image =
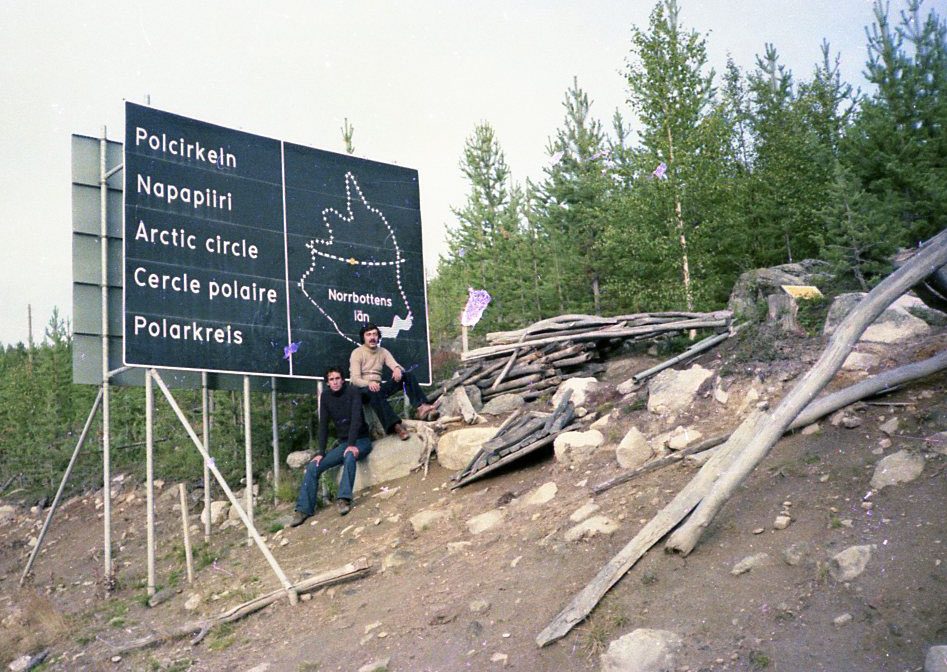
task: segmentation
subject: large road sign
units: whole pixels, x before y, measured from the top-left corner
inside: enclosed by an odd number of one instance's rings
[[[415,368],[420,381],[431,383],[417,171],[261,137],[127,102],[124,156],[124,362],[129,365],[316,378],[331,364],[346,364],[365,321],[379,325],[385,345],[403,366]]]

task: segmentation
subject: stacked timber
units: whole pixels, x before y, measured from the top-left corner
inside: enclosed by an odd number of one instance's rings
[[[481,398],[486,401],[499,394],[518,393],[528,401],[534,400],[566,379],[578,375],[593,375],[605,369],[600,362],[599,344],[605,342],[646,340],[699,329],[729,330],[732,315],[728,310],[709,313],[674,312],[644,313],[606,317],[587,315],[562,315],[537,322],[523,329],[487,334],[488,346],[466,352],[461,357],[467,365],[428,396],[434,400],[459,386],[476,385],[481,389]]]
[[[460,487],[476,480],[502,466],[550,444],[571,423],[575,416],[575,409],[570,400],[572,391],[567,389],[553,413],[529,412],[523,413],[522,410],[515,412],[502,424],[493,438],[484,443],[468,465],[455,476],[452,488]]]

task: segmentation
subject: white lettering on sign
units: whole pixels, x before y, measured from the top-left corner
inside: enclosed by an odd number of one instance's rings
[[[369,293],[362,294],[351,292],[341,292],[333,288],[328,288],[328,298],[333,301],[382,306],[391,307],[393,304],[391,297],[382,297]]]
[[[138,193],[164,200],[170,205],[178,202],[190,205],[195,209],[203,207],[232,211],[232,193],[219,194],[216,189],[209,188],[201,189],[194,189],[163,182],[153,181],[150,175],[145,176],[137,174],[137,189]]]
[[[164,318],[157,320],[151,320],[141,315],[134,315],[133,320],[133,332],[135,336],[148,336],[156,338],[191,341],[197,343],[213,342],[239,345],[243,344],[243,334],[241,330],[235,329],[229,324],[224,327],[211,327],[203,326],[194,321],[180,323]]]
[[[237,168],[237,157],[232,153],[225,151],[222,146],[216,149],[209,149],[199,141],[189,142],[182,137],[169,139],[165,133],[158,134],[141,127],[136,127],[135,134],[135,143],[136,147],[144,144],[152,150],[157,151],[181,158],[213,164],[221,168]]]

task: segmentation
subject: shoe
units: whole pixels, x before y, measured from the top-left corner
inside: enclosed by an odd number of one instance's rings
[[[299,510],[295,511],[292,519],[288,526],[292,527],[296,527],[302,524],[306,520],[311,516]]]
[[[340,516],[345,516],[350,512],[351,508],[351,504],[349,500],[339,498],[336,502],[337,508]]]
[[[439,414],[435,406],[428,404],[421,404],[417,409],[418,418],[423,421],[435,420]]]
[[[408,431],[404,428],[402,424],[399,423],[394,426],[394,431],[400,439],[400,440],[404,441],[408,440],[409,436]]]

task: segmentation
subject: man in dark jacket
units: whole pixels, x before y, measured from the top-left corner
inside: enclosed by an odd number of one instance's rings
[[[318,451],[307,466],[291,524],[292,528],[301,524],[315,512],[319,478],[323,472],[341,464],[342,472],[337,501],[339,515],[345,515],[351,510],[352,494],[356,473],[356,462],[365,458],[372,450],[371,440],[363,417],[361,393],[357,388],[346,383],[339,368],[331,367],[326,372],[327,387],[323,391],[320,401],[318,443]],[[336,434],[339,438],[331,450],[326,453],[329,418],[334,422]]]

